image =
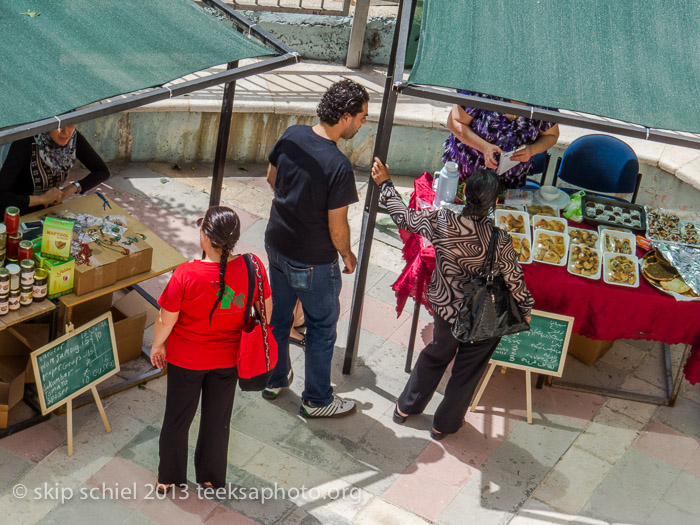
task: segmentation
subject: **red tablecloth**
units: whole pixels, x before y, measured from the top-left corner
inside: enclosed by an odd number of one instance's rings
[[[700,381],[700,302],[681,302],[658,291],[641,277],[638,289],[607,284],[602,280],[593,280],[575,276],[569,273],[566,268],[534,262],[523,266],[526,283],[534,299],[536,309],[574,317],[573,331],[586,337],[599,340],[642,339],[664,342],[670,344],[684,343],[692,345],[692,352],[684,370],[686,379],[693,385]],[[400,231],[404,243],[403,254],[407,264],[399,278],[393,286],[397,297],[397,313],[401,313],[409,295],[431,310],[426,295],[429,279],[435,267],[435,254],[432,246],[425,243],[421,237],[404,231]],[[432,176],[427,172],[415,181],[415,190],[411,196],[409,207],[418,208],[419,201],[432,202],[434,195],[432,188]]]

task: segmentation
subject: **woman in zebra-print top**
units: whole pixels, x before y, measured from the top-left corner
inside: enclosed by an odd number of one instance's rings
[[[436,411],[430,433],[433,439],[442,439],[445,435],[456,432],[461,426],[474,391],[500,338],[462,344],[452,336],[451,329],[464,298],[463,285],[481,274],[494,225],[488,214],[497,202],[500,184],[495,173],[487,170],[480,170],[471,176],[465,187],[466,206],[462,216],[445,209],[430,211],[408,209],[392,184],[388,167],[375,158],[372,170],[372,178],[380,186],[381,200],[387,207],[392,219],[400,228],[419,235],[432,243],[435,249],[436,263],[427,295],[435,313],[433,340],[420,354],[407,384],[397,403],[394,413],[394,421],[403,423],[409,415],[422,413],[436,389],[448,364],[454,359],[452,374],[446,388],[444,398]],[[509,235],[504,230],[498,230],[498,242],[495,260],[497,270],[503,277],[522,313],[528,321],[534,301],[526,287],[521,269]]]

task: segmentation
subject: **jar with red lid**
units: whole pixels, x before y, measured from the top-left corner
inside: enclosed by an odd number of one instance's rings
[[[17,234],[8,235],[7,242],[7,250],[6,255],[9,260],[17,261],[19,249],[19,245],[22,240],[22,233],[15,233]]]
[[[18,253],[17,258],[18,262],[28,259],[33,260],[33,245],[32,241],[26,240],[22,240],[19,244],[18,249]]]
[[[16,207],[13,206],[5,208],[4,221],[8,235],[12,235],[17,233],[19,228],[20,220],[20,210]]]

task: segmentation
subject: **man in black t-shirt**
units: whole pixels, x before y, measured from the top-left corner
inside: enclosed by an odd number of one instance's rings
[[[336,336],[336,326],[340,311],[339,300],[341,280],[338,252],[344,261],[344,273],[353,273],[358,260],[350,248],[350,230],[347,218],[348,206],[358,201],[351,161],[337,148],[338,139],[351,139],[366,121],[369,96],[362,86],[350,80],[343,80],[332,85],[323,96],[317,110],[320,122],[314,126],[295,125],[288,128],[270,152],[267,179],[275,193],[265,237],[266,248],[270,263],[269,273],[273,305],[271,322],[279,350],[278,363],[263,395],[266,399],[275,399],[283,389],[289,386],[293,376],[289,356],[289,337],[296,300],[301,300],[306,324],[305,371],[305,385],[300,412],[303,417],[341,417],[355,410],[355,402],[334,396],[330,381],[330,370]]]

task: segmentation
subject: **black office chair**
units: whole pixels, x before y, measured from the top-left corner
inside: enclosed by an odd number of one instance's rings
[[[631,194],[631,202],[636,202],[642,176],[639,172],[639,163],[636,155],[630,146],[615,137],[599,134],[594,134],[581,137],[572,142],[557,163],[552,184],[556,186],[558,180],[574,185],[589,192],[611,194]],[[625,200],[611,195],[604,195],[607,197]]]
[[[535,155],[533,158],[533,163],[532,170],[528,175],[527,183],[522,188],[526,190],[537,190],[544,184],[551,156],[548,152],[543,152]],[[539,174],[539,180],[536,178]]]

